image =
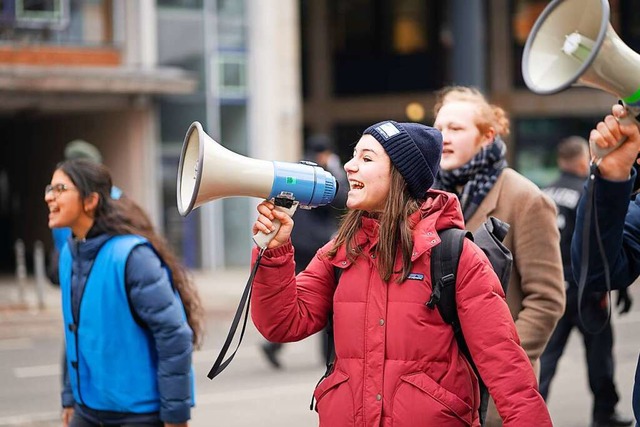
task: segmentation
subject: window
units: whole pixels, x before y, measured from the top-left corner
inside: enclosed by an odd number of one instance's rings
[[[515,153],[515,168],[539,186],[543,187],[551,183],[558,175],[556,159],[556,149],[558,142],[567,137],[574,135],[588,138],[589,132],[602,117],[537,117],[535,118],[520,118],[514,122],[513,131],[513,136],[517,142],[517,148],[508,143],[509,152]]]
[[[515,87],[525,87],[525,85],[521,70],[521,65],[525,45],[529,34],[541,12],[542,12],[549,2],[546,0],[514,0],[512,3],[512,16],[511,23],[513,46],[513,82]]]
[[[15,0],[14,2],[4,1],[7,6],[11,3],[13,3],[15,21],[14,22],[15,26],[21,28],[39,28],[62,29],[67,26],[69,19],[69,4],[68,0]]]
[[[219,52],[218,56],[219,70],[218,68],[219,78],[219,97],[224,100],[235,99],[244,99],[246,96],[246,80],[245,65],[246,61],[244,52]]]
[[[334,90],[337,95],[343,95],[411,91],[432,89],[441,86],[445,60],[439,37],[440,27],[446,2],[431,0],[398,0],[391,2],[384,0],[330,0],[328,37],[332,37]]]
[[[203,0],[158,0],[157,3],[158,7],[163,8],[189,9],[202,9],[203,5]]]
[[[60,0],[0,0],[0,42],[9,42],[22,45],[32,45],[39,44],[77,46],[113,46],[114,42],[113,11],[113,0],[86,0],[82,1]]]
[[[628,46],[636,52],[640,54],[640,5],[637,1],[627,0],[621,0],[617,1],[611,1],[612,24],[620,37]]]

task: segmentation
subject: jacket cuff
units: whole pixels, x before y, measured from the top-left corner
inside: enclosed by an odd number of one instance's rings
[[[263,262],[268,261],[270,265],[279,264],[283,264],[286,260],[282,257],[292,256],[293,252],[293,246],[290,239],[282,245],[272,249],[266,249],[264,253]],[[260,249],[254,246],[252,254],[252,264],[255,264],[256,259]]]
[[[72,407],[74,406],[75,402],[73,395],[73,393],[69,390],[63,390],[61,393],[61,404],[63,408]]]
[[[190,415],[191,408],[190,405],[184,405],[177,408],[173,407],[170,411],[161,407],[159,415],[161,421],[165,423],[178,424],[187,422],[191,418]]]

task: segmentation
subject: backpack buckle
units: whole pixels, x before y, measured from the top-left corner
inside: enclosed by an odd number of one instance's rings
[[[444,276],[440,279],[441,286],[445,287],[455,284],[455,275],[450,273]]]
[[[440,302],[441,296],[441,292],[442,288],[455,284],[455,274],[447,274],[440,279],[434,286],[429,300],[426,304],[427,308],[434,309],[436,305]]]

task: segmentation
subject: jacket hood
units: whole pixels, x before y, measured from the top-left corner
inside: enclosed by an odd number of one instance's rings
[[[458,197],[452,193],[440,190],[431,189],[427,192],[426,199],[419,211],[413,214],[410,218],[417,223],[413,226],[416,230],[421,229],[425,224],[436,231],[451,228],[459,228],[464,229],[465,225],[460,203]]]
[[[438,232],[445,229],[452,228],[464,229],[465,227],[461,206],[457,197],[455,194],[439,190],[431,190],[427,192],[426,199],[419,210],[409,217],[412,222],[414,245],[412,260],[414,260],[420,256],[425,252],[441,242]]]

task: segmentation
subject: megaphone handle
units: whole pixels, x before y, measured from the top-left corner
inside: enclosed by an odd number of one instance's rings
[[[267,234],[259,232],[253,235],[253,240],[258,247],[262,248],[266,248],[278,231],[281,225],[280,221],[277,218],[272,221],[275,230]],[[292,217],[299,203],[297,202],[293,202],[292,207],[288,208],[281,206],[276,206],[275,209],[285,213],[291,217]]]
[[[589,141],[590,148],[592,153],[596,158],[601,159],[616,149],[626,141],[628,137],[624,136],[616,143],[614,147],[602,148],[593,142]],[[634,124],[638,125],[638,122],[633,118],[628,111],[627,114],[622,118],[617,118],[619,123],[625,125]]]

